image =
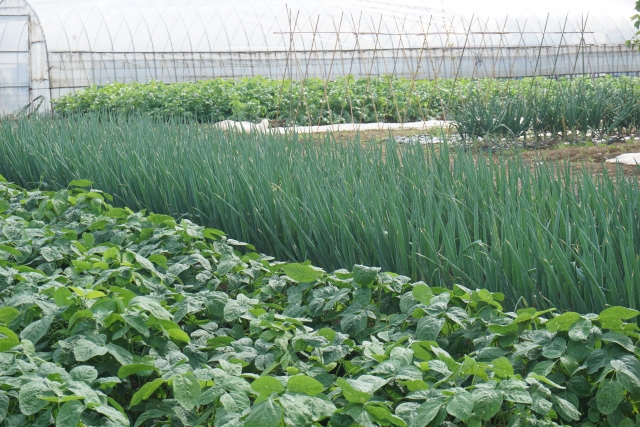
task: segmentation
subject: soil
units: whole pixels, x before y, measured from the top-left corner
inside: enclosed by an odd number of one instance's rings
[[[535,149],[513,150],[505,151],[505,155],[520,155],[523,159],[531,162],[548,161],[563,161],[568,160],[576,171],[586,169],[590,171],[595,175],[601,175],[605,170],[614,176],[617,170],[623,171],[624,175],[630,177],[640,177],[640,166],[634,166],[611,163],[605,163],[606,159],[611,159],[621,154],[640,152],[640,141],[629,139],[630,140],[610,143],[595,143],[591,142],[569,143],[554,141],[550,142],[542,148]],[[393,130],[370,131],[360,132],[360,141],[365,142],[386,140],[390,136],[412,136],[424,134],[425,130],[405,130],[397,129]],[[356,132],[335,132],[332,137],[337,141],[350,141],[355,137]],[[438,136],[440,131],[432,131],[432,135]],[[314,139],[326,137],[322,135],[314,135]]]
[[[640,152],[640,141],[633,139],[639,135],[632,135],[629,139],[611,143],[596,143],[589,141],[579,143],[558,141],[550,141],[540,144],[540,148],[502,151],[503,155],[518,155],[532,164],[542,161],[563,161],[568,160],[571,164],[573,170],[577,171],[586,169],[594,175],[602,175],[605,170],[613,176],[619,170],[623,172],[625,176],[640,178],[640,166],[634,166],[611,163],[605,163],[605,160],[613,158],[621,154]],[[409,137],[428,133],[438,138],[442,133],[442,129],[432,129],[428,131],[415,129],[389,129],[387,130],[368,130],[359,132],[347,131],[334,132],[325,134],[311,134],[307,136],[319,142],[329,138],[337,142],[346,142],[353,141],[357,136],[362,143],[381,142],[399,136]],[[455,134],[454,129],[444,129],[448,134]]]
[[[605,163],[605,160],[613,158],[621,154],[628,153],[635,153],[640,152],[640,142],[634,141],[598,145],[586,144],[566,145],[562,144],[554,146],[550,148],[539,150],[528,150],[519,152],[523,159],[533,161],[544,161],[567,160],[572,164],[572,168],[576,170],[586,169],[595,174],[603,174],[603,168],[612,174],[615,174],[617,170],[623,171],[625,176],[631,176],[640,177],[640,166],[634,166],[611,163]]]

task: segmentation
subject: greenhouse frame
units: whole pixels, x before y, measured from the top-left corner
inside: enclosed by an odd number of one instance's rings
[[[154,80],[169,83],[217,78],[237,78],[262,75],[276,79],[318,77],[326,80],[346,75],[369,76],[385,74],[414,79],[547,76],[582,74],[634,74],[640,71],[640,54],[624,44],[636,34],[631,17],[635,2],[631,0],[543,0],[520,5],[513,1],[499,0],[484,2],[469,0],[220,0],[214,2],[203,0],[0,0],[0,115],[8,114],[38,101],[42,112],[51,110],[51,99],[93,85],[103,85],[115,82],[147,82]]]

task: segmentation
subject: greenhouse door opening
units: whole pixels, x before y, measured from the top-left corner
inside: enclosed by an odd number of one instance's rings
[[[30,100],[29,93],[30,78],[29,61],[29,16],[0,16],[0,116],[12,113],[18,109],[28,104]]]

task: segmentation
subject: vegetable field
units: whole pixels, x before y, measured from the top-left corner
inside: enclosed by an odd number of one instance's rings
[[[629,427],[637,425],[640,379],[637,340],[636,310],[613,306],[593,315],[523,307],[514,311],[503,309],[504,294],[457,285],[445,289],[361,265],[328,273],[308,264],[278,262],[254,251],[251,245],[228,238],[220,231],[183,219],[112,206],[112,198],[81,179],[58,191],[26,190],[0,179],[0,421],[6,426],[216,426],[278,427],[283,426],[610,426]],[[591,190],[589,203],[606,205],[595,190],[572,189],[575,194]],[[499,201],[499,191],[513,191],[506,182],[490,195]],[[91,152],[80,148],[87,165],[94,161]],[[349,148],[366,160],[372,154]],[[524,170],[502,163],[513,174]],[[365,174],[355,162],[352,173]],[[267,139],[259,147],[274,150]],[[387,162],[396,161],[390,151]]]
[[[414,81],[388,76],[364,78],[345,78],[332,81],[309,79],[303,81],[273,80],[260,77],[235,80],[220,79],[168,85],[157,82],[146,84],[114,84],[91,88],[59,98],[54,103],[55,111],[63,115],[76,113],[105,112],[124,114],[144,114],[164,119],[175,118],[208,122],[228,119],[258,121],[266,117],[281,124],[318,125],[339,123],[405,122],[444,118],[457,121],[458,132],[466,139],[491,135],[513,138],[526,137],[533,139],[544,133],[561,134],[566,137],[569,132],[592,132],[606,134],[640,125],[640,78],[618,77],[593,78],[589,77],[559,78],[527,78],[520,80],[470,79],[452,80],[443,79]]]
[[[455,284],[505,294],[504,306],[511,310],[524,308],[572,310],[580,313],[599,312],[610,306],[640,307],[640,218],[640,189],[636,179],[581,171],[562,161],[525,163],[517,157],[475,156],[448,148],[360,143],[338,143],[329,136],[323,144],[295,135],[229,135],[195,124],[163,123],[144,116],[133,120],[95,115],[49,120],[29,120],[0,126],[0,174],[25,187],[60,189],[73,179],[89,178],[115,197],[114,205],[159,213],[221,229],[281,261],[300,262],[308,260],[330,272],[357,264],[378,266],[432,286],[453,289]]]

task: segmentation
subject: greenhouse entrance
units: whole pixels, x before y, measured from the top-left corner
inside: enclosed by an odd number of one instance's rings
[[[29,60],[29,16],[0,16],[0,115],[9,114],[29,103],[29,85],[30,81]]]

